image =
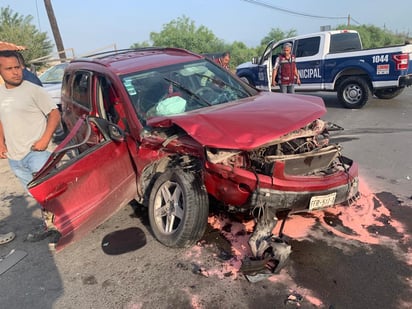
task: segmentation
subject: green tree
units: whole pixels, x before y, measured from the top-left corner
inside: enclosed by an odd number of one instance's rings
[[[186,49],[198,53],[218,53],[228,51],[231,53],[231,62],[230,66],[234,68],[239,64],[246,61],[250,61],[251,58],[257,54],[255,48],[250,48],[241,42],[234,42],[231,44],[226,43],[222,40],[216,37],[211,30],[202,25],[198,27],[196,26],[194,21],[185,16],[182,16],[165,24],[160,32],[151,32],[150,35],[151,45],[147,42],[134,43],[130,48],[135,48],[151,46],[177,47]]]
[[[388,46],[392,45],[401,44],[404,42],[405,38],[399,35],[397,35],[388,30],[377,27],[373,25],[368,25],[352,26],[348,27],[347,25],[340,25],[335,28],[341,30],[345,29],[354,30],[358,31],[362,40],[363,48],[371,48]]]
[[[135,43],[130,46],[130,48],[140,48],[149,47],[151,46],[149,42],[145,41],[142,42],[136,43]]]
[[[256,56],[257,52],[256,48],[251,48],[246,46],[243,42],[235,41],[227,49],[231,54],[231,61],[230,65],[231,69],[235,69],[237,65],[249,61],[251,61],[252,57]]]
[[[279,28],[272,28],[269,32],[261,41],[261,45],[262,45],[266,46],[270,41],[274,40],[279,41],[285,38],[293,37],[297,35],[297,31],[294,29],[290,29],[287,31],[286,32],[282,30]]]
[[[283,40],[283,39],[292,37],[297,36],[297,31],[294,29],[290,29],[286,31],[284,31],[279,28],[272,28],[269,32],[261,41],[260,45],[257,49],[259,55],[263,52],[269,42],[274,40],[277,41]]]
[[[149,42],[133,43],[132,48],[152,46],[177,47],[187,49],[197,53],[217,53],[227,51],[231,52],[231,68],[233,69],[238,65],[244,62],[249,61],[255,56],[260,56],[270,41],[274,40],[278,41],[287,38],[296,36],[297,32],[295,29],[283,30],[279,28],[272,28],[266,36],[261,39],[259,47],[248,47],[242,42],[236,41],[230,44],[226,43],[222,40],[216,37],[209,29],[204,26],[196,27],[195,23],[186,16],[182,16],[165,24],[159,33],[153,32],[150,35],[151,45]],[[370,25],[363,25],[359,26],[351,26],[350,29],[357,30],[360,34],[364,48],[371,48],[399,44],[403,43],[405,39],[405,35],[398,35],[386,30]],[[347,25],[340,25],[335,29],[348,29]]]
[[[31,15],[23,16],[16,13],[8,7],[4,8],[1,8],[0,15],[0,36],[2,41],[4,41],[27,47],[27,50],[23,51],[22,53],[27,63],[28,62],[33,59],[45,56],[51,53],[53,45],[47,36],[47,32],[40,32],[32,23],[33,18]]]
[[[225,47],[225,43],[214,35],[211,30],[203,26],[196,27],[195,22],[184,16],[183,16],[171,21],[167,24],[163,25],[163,29],[159,33],[155,32],[150,32],[150,39],[152,42],[152,46],[167,47],[174,47],[183,48],[198,53],[210,53],[218,51],[223,51]],[[141,47],[143,43],[134,43],[131,47]]]

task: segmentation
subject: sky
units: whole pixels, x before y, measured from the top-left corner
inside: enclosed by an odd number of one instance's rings
[[[286,32],[294,28],[299,35],[319,31],[321,26],[329,26],[334,27],[340,24],[347,24],[349,15],[353,24],[363,24],[383,27],[394,32],[412,34],[412,0],[399,0],[392,2],[385,0],[297,0],[289,1],[267,0],[258,1],[238,0],[152,0],[148,1],[138,0],[51,0],[54,12],[65,49],[69,49],[74,56],[116,48],[129,48],[133,43],[150,42],[150,32],[161,32],[164,26],[173,20],[185,16],[194,22],[196,27],[205,26],[218,38],[229,44],[239,40],[249,47],[256,47],[272,28],[278,28]],[[34,18],[32,22],[41,32],[47,32],[50,40],[55,43],[43,0],[0,0],[0,8],[9,7],[13,12],[25,16],[30,15]]]

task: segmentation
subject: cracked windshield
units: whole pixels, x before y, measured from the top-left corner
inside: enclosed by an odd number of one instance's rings
[[[256,92],[240,83],[229,74],[214,64],[205,60],[187,64],[180,64],[124,76],[122,81],[132,101],[137,114],[143,120],[155,116],[162,116],[178,114],[199,109],[205,107],[224,103],[241,99],[250,96]]]

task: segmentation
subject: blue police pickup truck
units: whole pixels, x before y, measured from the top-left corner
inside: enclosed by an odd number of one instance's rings
[[[381,99],[390,99],[400,94],[404,88],[412,84],[412,44],[407,44],[387,47],[368,49],[362,49],[362,44],[358,32],[351,30],[333,30],[292,37],[277,42],[273,41],[268,44],[262,56],[255,58],[250,62],[239,65],[236,69],[236,74],[243,80],[259,89],[275,91],[270,82],[272,78],[272,68],[278,55],[281,53],[283,44],[289,42],[293,44],[292,52],[296,57],[296,62],[302,85],[295,87],[296,91],[336,91],[340,102],[347,108],[357,109],[363,107],[372,94]]]

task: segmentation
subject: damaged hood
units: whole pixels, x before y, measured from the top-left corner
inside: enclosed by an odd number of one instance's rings
[[[176,124],[188,133],[194,139],[204,146],[228,149],[250,150],[269,143],[292,131],[299,129],[326,113],[326,109],[321,98],[312,96],[285,94],[266,92],[260,92],[258,95],[237,101],[213,106],[182,114],[171,116],[155,117],[148,120],[147,125],[154,127],[169,127]]]

